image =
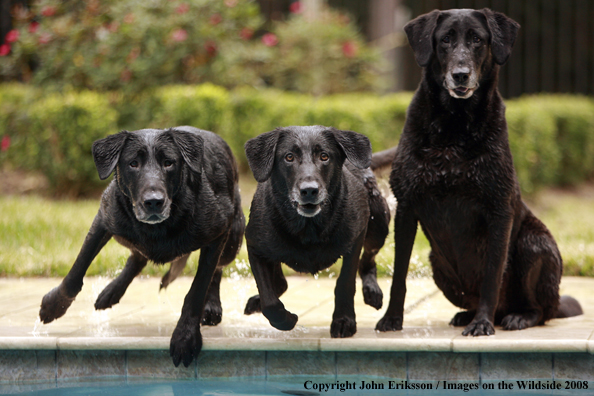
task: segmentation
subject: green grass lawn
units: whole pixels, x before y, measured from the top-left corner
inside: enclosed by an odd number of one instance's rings
[[[99,199],[75,201],[54,200],[37,196],[0,196],[0,276],[65,276],[75,259],[99,206]],[[565,275],[594,276],[594,186],[584,185],[572,191],[562,190],[546,190],[529,200],[528,204],[550,229],[558,242],[565,264]],[[129,251],[112,240],[100,253],[89,268],[88,275],[115,276],[122,269]],[[411,276],[429,276],[431,272],[428,262],[429,245],[423,234],[419,230],[411,260]],[[394,250],[393,234],[391,233],[377,259],[379,275],[391,275]],[[242,276],[248,274],[247,253],[244,245],[235,263],[226,270],[226,276]],[[159,276],[165,273],[167,268],[149,264],[142,274]],[[198,254],[194,254],[189,261],[186,274],[195,274]],[[337,275],[339,264],[320,274],[331,276]],[[250,196],[243,199],[247,216]],[[253,191],[248,187],[243,189],[247,195]]]

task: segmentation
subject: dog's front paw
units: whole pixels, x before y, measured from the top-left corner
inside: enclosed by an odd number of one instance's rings
[[[180,362],[184,364],[185,368],[189,366],[193,360],[199,353],[202,347],[202,337],[200,331],[200,319],[194,317],[182,316],[173,333],[170,344],[170,356],[172,357],[173,363],[176,367],[179,366]]]
[[[397,331],[402,330],[403,317],[399,316],[391,316],[385,315],[377,324],[375,330],[383,332],[390,331]]]
[[[332,338],[343,338],[352,337],[356,333],[357,329],[356,322],[353,318],[345,316],[341,318],[333,320],[331,326],[330,332]]]
[[[254,296],[250,297],[245,307],[244,312],[245,315],[250,315],[254,313],[257,313],[262,312],[261,307],[260,298],[259,294]]]
[[[461,311],[463,312],[458,312],[452,319],[449,324],[449,325],[458,327],[459,326],[466,326],[471,323],[474,318],[476,312],[472,311]]]
[[[262,310],[263,314],[269,321],[272,326],[279,330],[287,331],[293,329],[298,320],[298,316],[286,310],[279,300],[278,303],[273,306],[267,307]]]
[[[94,305],[96,310],[102,310],[110,308],[118,303],[124,294],[126,289],[119,285],[114,281],[106,286],[104,290],[100,293]]]
[[[222,318],[222,307],[220,301],[207,301],[205,305],[201,323],[208,326],[216,326],[221,322]]]
[[[70,298],[63,294],[59,286],[50,291],[43,297],[39,314],[40,320],[46,324],[51,322],[54,320],[59,318],[64,315],[74,300],[74,297]]]
[[[492,322],[487,319],[477,319],[479,320],[474,320],[466,327],[462,333],[462,335],[467,336],[469,335],[476,336],[492,335],[496,333]]]
[[[366,304],[378,310],[382,307],[383,301],[383,294],[375,278],[371,280],[363,282],[363,295],[365,304]]]

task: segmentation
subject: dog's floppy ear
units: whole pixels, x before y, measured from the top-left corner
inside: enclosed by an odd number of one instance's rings
[[[510,55],[517,36],[520,25],[516,22],[502,13],[495,12],[487,8],[480,10],[485,15],[491,36],[491,51],[494,59],[497,64],[502,65],[506,62]]]
[[[202,137],[197,134],[173,128],[168,131],[174,142],[178,148],[184,160],[193,172],[198,173],[202,173],[202,168],[204,153],[204,141]]]
[[[276,148],[281,130],[280,129],[276,129],[269,132],[263,133],[258,136],[247,141],[244,146],[249,166],[257,182],[265,182],[271,175],[276,152]]]
[[[424,14],[407,23],[404,28],[409,43],[414,53],[417,63],[422,67],[428,66],[434,51],[433,46],[433,36],[437,21],[441,11],[437,10],[434,10],[429,13]]]
[[[328,131],[334,136],[336,141],[342,149],[347,159],[356,167],[362,169],[368,168],[371,164],[372,153],[371,144],[368,138],[361,134],[351,131],[337,130],[333,128]]]
[[[92,146],[92,151],[93,157],[100,179],[104,180],[109,177],[116,167],[122,150],[126,140],[130,136],[130,132],[126,131],[121,131],[120,133],[114,134],[102,139],[95,141]]]

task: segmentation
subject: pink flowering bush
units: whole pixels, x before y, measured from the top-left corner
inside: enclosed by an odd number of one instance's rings
[[[374,89],[376,81],[377,56],[363,40],[354,23],[340,13],[326,9],[315,22],[306,20],[300,2],[293,2],[288,21],[265,25],[256,0],[90,0],[85,2],[70,0],[36,0],[29,11],[23,9],[15,14],[14,29],[9,32],[0,46],[0,81],[18,80],[60,90],[66,88],[112,91],[120,90],[125,94],[137,94],[151,88],[171,84],[196,84],[208,82],[230,88],[241,86],[263,87],[267,86],[317,95]]]
[[[132,0],[95,0],[85,1],[39,0],[34,2],[31,11],[18,13],[21,19],[14,21],[16,28],[7,35],[0,51],[0,78],[6,80],[15,78],[45,85],[62,86],[100,90],[122,89],[127,92],[138,92],[150,87],[173,83],[198,83],[206,81],[219,82],[216,74],[233,65],[220,64],[219,49],[246,42],[247,33],[257,30],[263,23],[256,0],[229,1],[211,0],[160,0],[147,2]]]
[[[274,36],[262,38],[271,55],[270,59],[263,67],[262,74],[266,77],[269,84],[277,88],[319,95],[346,92],[373,90],[378,82],[379,55],[365,43],[355,24],[345,15],[327,8],[323,11],[317,20],[308,21],[301,12],[300,7],[294,6],[293,16],[287,22],[279,23],[273,28]]]

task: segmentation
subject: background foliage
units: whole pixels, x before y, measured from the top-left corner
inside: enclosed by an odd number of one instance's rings
[[[379,56],[367,46],[354,23],[347,17],[336,11],[324,10],[317,21],[311,22],[295,12],[287,22],[277,22],[267,28],[254,0],[151,0],[147,1],[133,0],[39,0],[34,2],[30,11],[23,9],[16,14],[15,27],[7,36],[7,42],[0,54],[0,79],[28,81],[56,89],[70,88],[100,90],[118,90],[131,95],[167,84],[193,84],[208,82],[227,87],[247,86],[272,86],[283,89],[319,94],[368,90],[377,84],[376,72]]]
[[[28,85],[4,84],[0,86],[0,135],[5,143],[0,154],[0,165],[18,169],[37,170],[46,175],[54,192],[59,195],[79,196],[102,186],[96,175],[90,149],[92,141],[123,129],[134,130],[148,127],[163,128],[179,125],[191,125],[218,133],[230,144],[244,172],[248,171],[243,146],[248,139],[280,126],[317,124],[357,131],[369,137],[375,152],[396,145],[403,127],[411,94],[405,93],[378,96],[371,94],[340,94],[321,97],[270,90],[241,89],[229,90],[209,84],[193,86],[165,86],[139,97],[132,103],[126,95],[111,92],[101,93],[85,91],[46,95],[43,90]],[[520,184],[524,192],[530,194],[545,186],[574,185],[592,176],[594,172],[594,101],[587,97],[563,95],[535,95],[507,101],[507,114],[510,143]]]

